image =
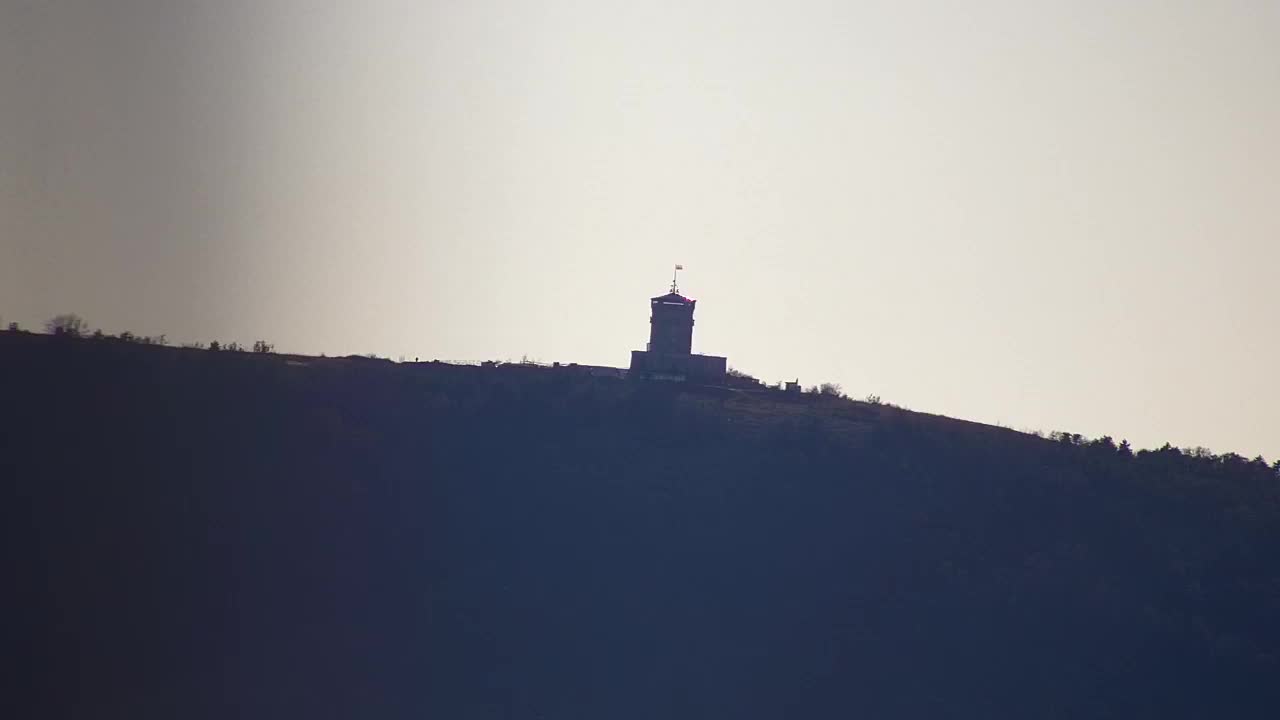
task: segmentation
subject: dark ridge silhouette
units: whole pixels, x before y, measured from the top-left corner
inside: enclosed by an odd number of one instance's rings
[[[1280,477],[1264,461],[1168,448],[1134,453],[1127,445],[1062,433],[1052,439],[819,394],[626,381],[562,367],[408,364],[209,350],[0,332],[0,460],[7,538],[5,646],[17,650],[5,717],[200,718],[1030,718],[1273,718],[1280,701]]]

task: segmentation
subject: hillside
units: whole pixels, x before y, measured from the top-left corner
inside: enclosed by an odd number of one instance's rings
[[[461,366],[204,351],[0,332],[0,467],[13,582],[6,632],[20,652],[8,717],[615,718],[890,718],[1275,717],[1280,701],[1280,477],[1264,463],[1164,450],[1131,454],[1108,441],[1050,440],[999,428],[840,399],[592,378],[566,369]]]

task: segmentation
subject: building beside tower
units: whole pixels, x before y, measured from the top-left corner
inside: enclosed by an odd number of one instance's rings
[[[650,337],[646,350],[632,351],[629,375],[641,379],[657,379],[694,382],[704,384],[724,384],[726,377],[727,357],[692,354],[692,336],[696,301],[680,294],[674,276],[670,291],[664,295],[651,298]]]

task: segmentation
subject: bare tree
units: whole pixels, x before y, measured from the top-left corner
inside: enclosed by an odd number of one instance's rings
[[[45,326],[48,333],[55,335],[75,337],[80,337],[86,328],[83,318],[74,313],[58,314],[48,321]]]

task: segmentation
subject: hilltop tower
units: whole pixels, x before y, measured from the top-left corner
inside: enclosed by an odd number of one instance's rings
[[[696,355],[692,353],[692,336],[696,301],[679,293],[674,273],[669,293],[650,299],[651,316],[649,342],[645,351],[633,351],[630,373],[639,378],[695,381],[710,384],[723,384],[726,375],[727,359],[719,356]],[[676,271],[684,268],[677,264]]]
[[[675,354],[691,354],[692,350],[693,315],[696,301],[679,294],[674,283],[669,294],[651,298],[650,338],[648,346],[648,351]]]

